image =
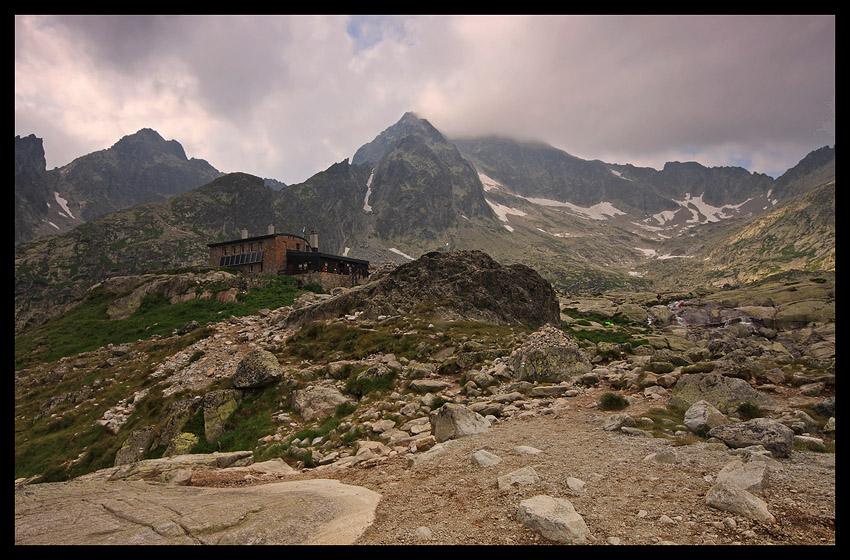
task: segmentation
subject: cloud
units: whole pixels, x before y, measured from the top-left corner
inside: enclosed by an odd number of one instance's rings
[[[812,150],[834,142],[835,17],[825,16],[722,17],[588,16],[79,16],[67,17],[21,16],[15,18],[15,133],[43,137],[49,167],[62,165],[147,126],[182,144],[189,156],[203,158],[222,171],[242,171],[294,184],[347,157],[411,109],[450,137],[495,134],[545,141],[578,157],[661,167],[665,161],[689,159],[713,166],[749,161],[753,171],[780,174]]]

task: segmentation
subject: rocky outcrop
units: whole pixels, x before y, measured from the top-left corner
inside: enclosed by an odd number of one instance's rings
[[[557,297],[550,284],[531,268],[521,265],[503,266],[481,251],[462,251],[458,252],[432,252],[399,267],[379,279],[341,294],[314,306],[293,311],[286,321],[287,326],[297,326],[308,320],[329,319],[357,312],[364,318],[373,320],[382,315],[430,314],[445,319],[476,321],[495,324],[522,324],[537,328],[545,324],[559,325],[560,315]]]
[[[747,447],[753,445],[761,445],[778,457],[788,457],[792,451],[794,438],[794,430],[777,421],[767,418],[756,418],[742,423],[724,425],[713,428],[708,432],[708,437],[715,437],[723,441],[729,446],[735,448]]]
[[[242,396],[240,391],[232,390],[221,390],[206,393],[203,398],[204,423],[206,440],[210,443],[216,442],[224,432],[225,424],[228,419],[238,407]]]
[[[140,482],[72,482],[31,485],[15,490],[15,545],[49,544],[82,545],[134,544],[145,545],[247,545],[352,544],[372,522],[381,495],[365,488],[343,484],[335,480],[306,480],[274,483],[244,488],[212,488],[165,485]]]

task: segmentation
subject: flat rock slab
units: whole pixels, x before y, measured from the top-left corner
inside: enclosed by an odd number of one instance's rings
[[[273,483],[242,488],[218,488],[175,486],[158,483],[130,482],[77,481],[28,485],[15,490],[15,545],[41,544],[53,545],[152,544],[186,545],[190,544],[259,545],[306,544],[352,544],[372,522],[380,494],[361,487],[345,485],[336,480],[319,479]]]

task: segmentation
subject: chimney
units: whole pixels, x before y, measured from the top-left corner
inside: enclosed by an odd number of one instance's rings
[[[247,229],[243,228],[241,231],[241,237],[242,239],[246,239],[248,237],[248,233]]]
[[[315,229],[311,231],[311,232],[309,241],[313,252],[318,252],[318,233]]]
[[[275,228],[274,224],[269,224],[268,229],[268,235],[273,235],[275,232]]]

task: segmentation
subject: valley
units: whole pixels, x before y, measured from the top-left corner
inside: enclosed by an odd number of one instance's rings
[[[372,519],[351,541],[360,544],[556,544],[570,538],[585,544],[835,544],[835,148],[818,149],[777,179],[736,168],[707,168],[695,162],[670,162],[661,170],[583,160],[549,146],[500,138],[448,139],[421,117],[407,113],[352,156],[294,186],[240,172],[223,174],[202,160],[187,160],[180,145],[146,129],[64,168],[46,171],[36,138],[16,138],[15,413],[16,542],[41,543],[57,538],[40,528],[39,488],[61,492],[87,482],[229,489],[330,478],[381,494]],[[282,274],[259,275],[209,266],[209,244],[269,231],[297,234],[317,230],[323,252],[370,261],[372,275],[360,285],[330,290]],[[523,521],[520,503],[539,494],[571,501],[588,529],[580,536],[555,536]],[[169,530],[137,533],[147,543],[220,542],[248,537],[226,528],[187,530],[186,519],[168,518]],[[711,501],[734,459],[761,474],[745,491],[752,508]],[[500,486],[499,478],[531,466],[537,479]],[[239,466],[210,468],[204,461],[241,453]],[[693,421],[701,401],[710,404],[711,427]],[[485,468],[469,458],[484,450],[503,459]],[[461,416],[447,438],[441,415]],[[723,432],[734,427],[753,430],[735,440]],[[76,536],[91,544],[106,536],[94,532]],[[284,533],[269,536],[269,543],[289,542]],[[122,172],[146,184],[145,195]]]

